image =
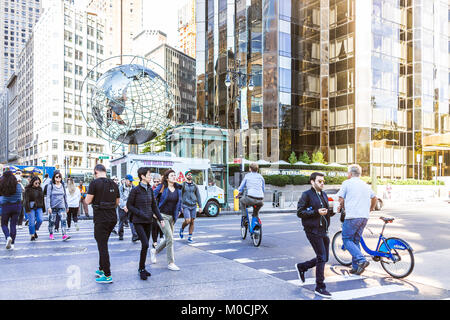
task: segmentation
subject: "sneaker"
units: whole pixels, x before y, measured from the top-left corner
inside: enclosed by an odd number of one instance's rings
[[[23,229],[23,227],[24,226],[20,225],[19,224],[18,229]]]
[[[79,231],[79,227],[77,223],[75,223],[76,231]]]
[[[152,275],[146,270],[144,269],[141,270],[138,270],[138,271],[140,275],[141,280],[147,280],[148,277]]]
[[[113,281],[111,276],[108,277],[104,275],[101,276],[96,279],[95,278],[96,283],[105,284],[112,283]]]
[[[51,240],[55,240],[54,235],[52,234],[50,234],[49,239]]]
[[[355,273],[357,275],[361,275],[370,263],[367,261],[365,261],[360,264],[358,264],[358,267]]]
[[[349,272],[349,274],[353,275],[356,274],[357,270],[357,269],[352,268]]]
[[[11,244],[11,246],[10,250],[14,250],[14,244]]]
[[[114,235],[118,235],[117,231],[114,229],[113,229],[111,233],[116,234]]]
[[[183,239],[184,237],[183,231],[184,233],[184,231],[181,227],[179,233],[180,239]]]
[[[30,241],[35,241],[36,240],[35,235],[31,235],[31,237]]]
[[[316,294],[322,297],[330,299],[332,298],[331,292],[330,294],[325,288],[321,289],[316,288],[315,290],[315,294]]]
[[[192,238],[193,237],[188,237],[187,242],[189,243],[193,243],[194,242]]]
[[[305,271],[304,271],[300,268],[300,264],[298,263],[299,264],[295,264],[295,267],[297,271],[299,279],[303,282],[301,283],[305,283]]]
[[[62,241],[66,241],[70,239],[71,237],[71,236],[66,234],[66,235],[63,236]]]
[[[119,238],[119,240],[124,240],[124,239],[123,235],[120,235]]]
[[[151,263],[154,263],[152,264],[156,263],[156,249],[152,248],[150,251],[150,257]]]
[[[58,233],[59,231],[59,229],[55,229],[55,233]]]
[[[29,224],[29,220],[26,220],[25,222],[25,226],[28,226]]]
[[[8,236],[7,241],[5,248],[8,250],[10,250],[12,245],[12,239],[13,238],[9,237]]]
[[[36,232],[35,231],[34,238],[37,239],[38,239],[38,236]]]
[[[134,243],[138,241],[140,239],[137,237],[133,236],[132,238],[132,242],[134,242]]]
[[[97,270],[96,269],[95,274],[97,278],[100,277],[104,276],[104,272],[101,270]]]
[[[168,265],[168,269],[174,271],[178,271],[181,269],[173,263],[171,263]]]

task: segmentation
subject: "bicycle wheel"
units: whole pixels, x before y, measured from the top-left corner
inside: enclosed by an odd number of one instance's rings
[[[393,255],[394,259],[382,257],[380,261],[383,269],[390,275],[395,278],[403,278],[409,275],[413,270],[415,262],[414,257],[412,250],[408,244],[404,241],[398,238],[386,238],[386,243],[390,249],[391,254]],[[387,252],[385,244],[380,247],[380,251]]]
[[[245,218],[241,218],[241,235],[242,239],[245,239],[247,235],[248,223],[247,225],[246,220]]]
[[[258,227],[256,227],[256,228],[251,236],[253,243],[254,246],[257,247],[261,244],[262,236],[262,228]]]
[[[352,257],[350,253],[344,247],[343,241],[342,238],[342,231],[338,231],[334,236],[332,242],[332,251],[334,256],[338,262],[342,265],[346,266],[350,266],[352,263]]]

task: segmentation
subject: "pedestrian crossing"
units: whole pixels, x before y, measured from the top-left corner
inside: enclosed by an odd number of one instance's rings
[[[183,245],[228,259],[245,266],[256,270],[267,276],[275,277],[284,281],[296,291],[313,293],[315,288],[314,269],[308,271],[304,284],[299,279],[294,264],[302,260],[298,255],[285,254],[280,246],[265,244],[261,247],[254,248],[248,238],[244,240],[234,230],[226,229],[224,224],[210,231],[200,228],[195,232],[194,243],[188,244],[184,239],[180,239],[176,231],[174,236],[177,250],[183,250]],[[45,257],[58,257],[84,255],[98,255],[97,245],[94,239],[92,221],[80,221],[80,231],[73,230],[68,233],[72,236],[69,241],[63,242],[61,233],[56,234],[56,240],[49,240],[48,235],[47,222],[43,224],[37,241],[31,243],[27,228],[19,230],[16,238],[15,249],[11,251],[4,249],[4,237],[0,242],[0,262],[10,260],[41,259]],[[374,299],[406,299],[414,295],[415,287],[411,285],[407,281],[391,279],[393,281],[386,281],[387,275],[371,272],[370,268],[361,276],[350,275],[347,268],[330,261],[327,265],[325,275],[325,284],[335,300]],[[137,254],[141,247],[139,242],[132,243],[130,229],[125,229],[124,241],[120,241],[116,235],[112,235],[108,244],[110,254],[126,254],[133,251]],[[263,241],[270,242],[268,231]],[[287,230],[283,233],[288,235],[294,231]],[[313,299],[323,299],[319,297],[312,295]]]

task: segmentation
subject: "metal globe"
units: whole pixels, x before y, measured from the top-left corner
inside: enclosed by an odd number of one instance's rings
[[[168,84],[150,65],[148,60],[140,58],[144,63],[130,63],[111,68],[99,77],[88,96],[88,105],[96,126],[101,129],[111,141],[124,144],[139,145],[151,140],[163,131],[170,123],[173,99]],[[159,73],[165,74],[162,67]],[[101,66],[96,67],[101,70]]]

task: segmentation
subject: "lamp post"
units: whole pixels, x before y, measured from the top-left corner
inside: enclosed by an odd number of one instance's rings
[[[241,174],[245,171],[243,151],[242,131],[245,129],[242,127],[243,121],[243,116],[241,98],[241,93],[242,89],[246,88],[250,91],[254,90],[253,74],[249,74],[239,71],[232,69],[228,69],[225,81],[225,86],[229,89],[233,83],[237,83],[239,90],[236,98],[239,102],[240,124],[240,130],[239,150],[241,161]],[[247,105],[245,102],[245,109]],[[238,61],[238,65],[240,64]],[[228,100],[228,94],[227,97]]]

